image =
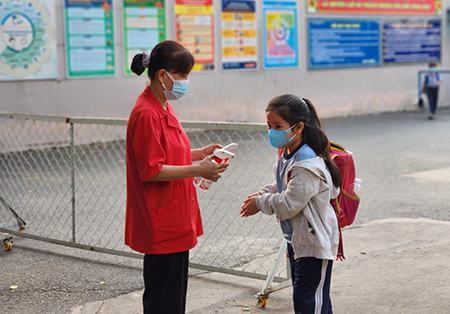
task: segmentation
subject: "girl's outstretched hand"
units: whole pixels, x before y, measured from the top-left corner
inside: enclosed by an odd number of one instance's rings
[[[247,197],[246,201],[251,198],[252,198],[256,196],[260,196],[261,194],[261,192],[254,192],[252,193],[247,196]]]
[[[256,203],[256,194],[255,196],[251,196],[245,200],[242,206],[240,211],[241,217],[248,217],[257,214],[260,210],[257,208]]]

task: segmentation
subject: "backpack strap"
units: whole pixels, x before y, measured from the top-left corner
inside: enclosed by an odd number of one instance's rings
[[[338,150],[344,152],[346,151],[344,147],[334,142],[331,142],[330,140],[330,147],[336,150]]]
[[[343,242],[342,231],[340,227],[339,228],[339,239],[338,252],[336,258],[337,261],[341,261],[345,260],[344,252],[343,247]]]
[[[339,203],[339,196],[334,199],[336,205],[336,209],[335,211],[338,222],[339,236],[338,252],[336,258],[337,261],[341,261],[345,260],[343,245],[343,241],[342,230],[340,226],[339,225],[339,216],[342,210],[342,209]]]

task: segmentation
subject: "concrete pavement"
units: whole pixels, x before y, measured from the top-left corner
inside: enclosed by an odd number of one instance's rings
[[[397,218],[374,221],[345,231],[344,238],[347,259],[343,262],[336,262],[333,275],[332,299],[335,313],[355,314],[366,313],[450,313],[450,223],[426,219]],[[291,288],[276,292],[270,296],[268,306],[263,309],[257,307],[254,295],[263,287],[262,281],[214,273],[205,273],[190,277],[187,312],[200,314],[221,313],[292,313]],[[141,302],[142,290],[107,300],[86,304],[72,309],[72,314],[92,314],[96,313],[111,314],[122,314],[141,313]]]

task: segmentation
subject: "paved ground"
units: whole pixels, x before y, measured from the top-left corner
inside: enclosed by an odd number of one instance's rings
[[[448,265],[450,261],[450,223],[425,219],[396,218],[376,221],[345,231],[347,261],[335,263],[333,278],[333,301],[335,313],[355,314],[364,313],[447,313],[450,306],[450,269]],[[131,267],[139,264],[126,259],[111,264],[107,256],[83,253],[80,259],[76,250],[44,245],[37,249],[31,247],[41,244],[28,240],[20,240],[14,252],[1,254],[2,264],[0,299],[3,313],[25,313],[122,314],[141,313],[141,270]],[[292,313],[291,289],[287,288],[271,295],[266,309],[257,308],[254,296],[264,285],[261,281],[214,273],[193,273],[191,277],[188,298],[188,313],[208,314],[213,313]],[[14,290],[8,289],[13,285],[18,287]],[[118,295],[111,299],[107,299],[112,295]]]
[[[1,265],[0,272],[0,295],[1,313],[65,313],[74,305],[91,301],[103,299],[133,291],[142,288],[140,271],[127,265],[134,262],[128,260],[126,264],[117,264],[117,258],[113,264],[105,264],[103,255],[84,254],[76,251],[45,244],[35,241],[18,239],[15,244],[17,245],[12,252],[0,252]],[[10,286],[17,286],[17,290],[11,290]]]
[[[363,179],[362,204],[356,223],[362,224],[381,219],[394,217],[425,218],[450,221],[450,213],[448,205],[450,150],[450,110],[443,110],[436,121],[428,121],[423,114],[416,112],[398,113],[329,120],[325,123],[330,137],[353,151],[357,164],[357,175]],[[68,311],[71,307],[92,301],[105,299],[142,288],[139,262],[131,260],[52,246],[29,240],[16,240],[18,248],[11,253],[1,253],[0,284],[0,302],[7,313],[59,313]],[[219,210],[208,212],[211,205],[204,207],[206,224],[217,228],[219,238],[209,238],[209,243],[227,243],[228,247],[223,252],[233,252],[230,264],[245,267],[254,259],[272,261],[271,256],[276,248],[277,239],[267,242],[277,230],[273,221],[257,218],[241,221],[231,209],[233,216],[218,227],[216,217],[230,217],[230,208],[235,208],[237,204],[227,203],[226,194],[236,192],[228,189],[215,202],[222,204]],[[97,213],[86,207],[85,211],[91,218],[88,232],[83,235],[88,242],[91,234],[102,234],[106,240],[102,243],[120,245],[122,213],[113,212],[117,225],[108,226],[98,225],[95,219],[102,219],[103,212]],[[383,288],[375,289],[370,285],[360,289],[365,277],[354,276],[355,289],[335,290],[336,308],[345,305],[342,298],[354,295],[354,290],[358,290],[358,297],[364,290],[376,304],[382,305],[382,296],[386,294]],[[376,256],[367,260],[360,266],[355,266],[351,257],[344,265],[351,265],[352,270],[362,266],[361,274],[368,275],[376,271],[375,282],[379,284],[378,275],[384,274],[382,266],[388,261],[379,259],[382,254],[395,261],[400,254],[393,256],[374,252]],[[430,257],[435,270],[441,253],[438,248],[425,254],[426,246],[418,246],[422,259]],[[244,182],[236,186],[239,196],[251,191],[253,187]],[[211,263],[225,263],[216,259],[221,254],[208,248],[203,252],[212,254]],[[47,226],[48,234],[59,229],[60,225],[46,223],[45,218],[40,225]],[[229,236],[250,228],[256,231],[232,240]],[[243,245],[246,255],[234,248],[249,241],[253,249],[249,250]],[[423,285],[428,287],[434,285],[434,279],[428,282],[427,277],[422,277]],[[389,278],[395,271],[395,265],[390,265],[385,278]],[[259,158],[247,157],[255,167],[259,165]],[[399,233],[397,238],[412,238],[411,233]],[[347,275],[336,268],[336,285],[339,281],[338,277]],[[70,209],[70,204],[63,197],[59,202]],[[230,173],[229,180],[233,181],[240,173]],[[410,261],[401,268],[410,271],[409,265],[416,265]],[[249,283],[253,291],[262,283]],[[398,225],[391,225],[392,231],[396,235]],[[17,291],[9,291],[11,285],[18,285]],[[432,235],[430,242],[439,241],[439,237]],[[394,239],[383,238],[384,243],[390,244]],[[255,177],[270,176],[269,174],[255,173]],[[402,304],[404,295],[400,294],[398,304]],[[404,277],[414,279],[418,276],[410,274]],[[61,235],[67,237],[71,232],[64,231]],[[449,292],[443,288],[437,295]],[[358,256],[358,261],[369,254]],[[400,251],[403,244],[399,242],[398,247]],[[354,271],[346,273],[352,277]],[[438,298],[436,304],[443,304]],[[32,212],[35,218],[40,215]],[[84,169],[88,173],[93,169]],[[53,203],[42,203],[49,206]],[[103,178],[109,179],[104,173]],[[408,290],[405,294],[413,293]]]
[[[347,261],[335,263],[333,278],[332,297],[335,313],[349,314],[372,313],[404,313],[413,314],[434,313],[448,313],[450,308],[450,269],[447,265],[450,261],[450,223],[421,219],[407,219],[403,218],[376,221],[345,232],[347,247]],[[255,280],[244,279],[222,274],[201,274],[191,278],[189,286],[187,312],[199,314],[222,313],[276,313],[285,314],[292,313],[291,287],[270,295],[268,306],[264,309],[256,307],[254,295],[263,282]],[[141,313],[141,290],[114,299],[86,304],[73,309],[71,314],[118,313]]]

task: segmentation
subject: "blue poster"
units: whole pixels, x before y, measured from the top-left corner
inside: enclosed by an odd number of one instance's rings
[[[264,68],[294,67],[298,65],[298,14],[296,1],[273,0],[263,1],[263,37],[264,59]]]
[[[388,64],[401,63],[440,61],[441,57],[441,20],[411,20],[403,20],[384,22],[383,27],[383,61]]]
[[[222,0],[222,11],[225,12],[254,12],[256,11],[255,0]]]
[[[380,23],[376,20],[339,19],[312,18],[308,20],[308,39],[309,43],[308,48],[309,53],[308,60],[308,65],[310,69],[374,66],[380,65]]]

